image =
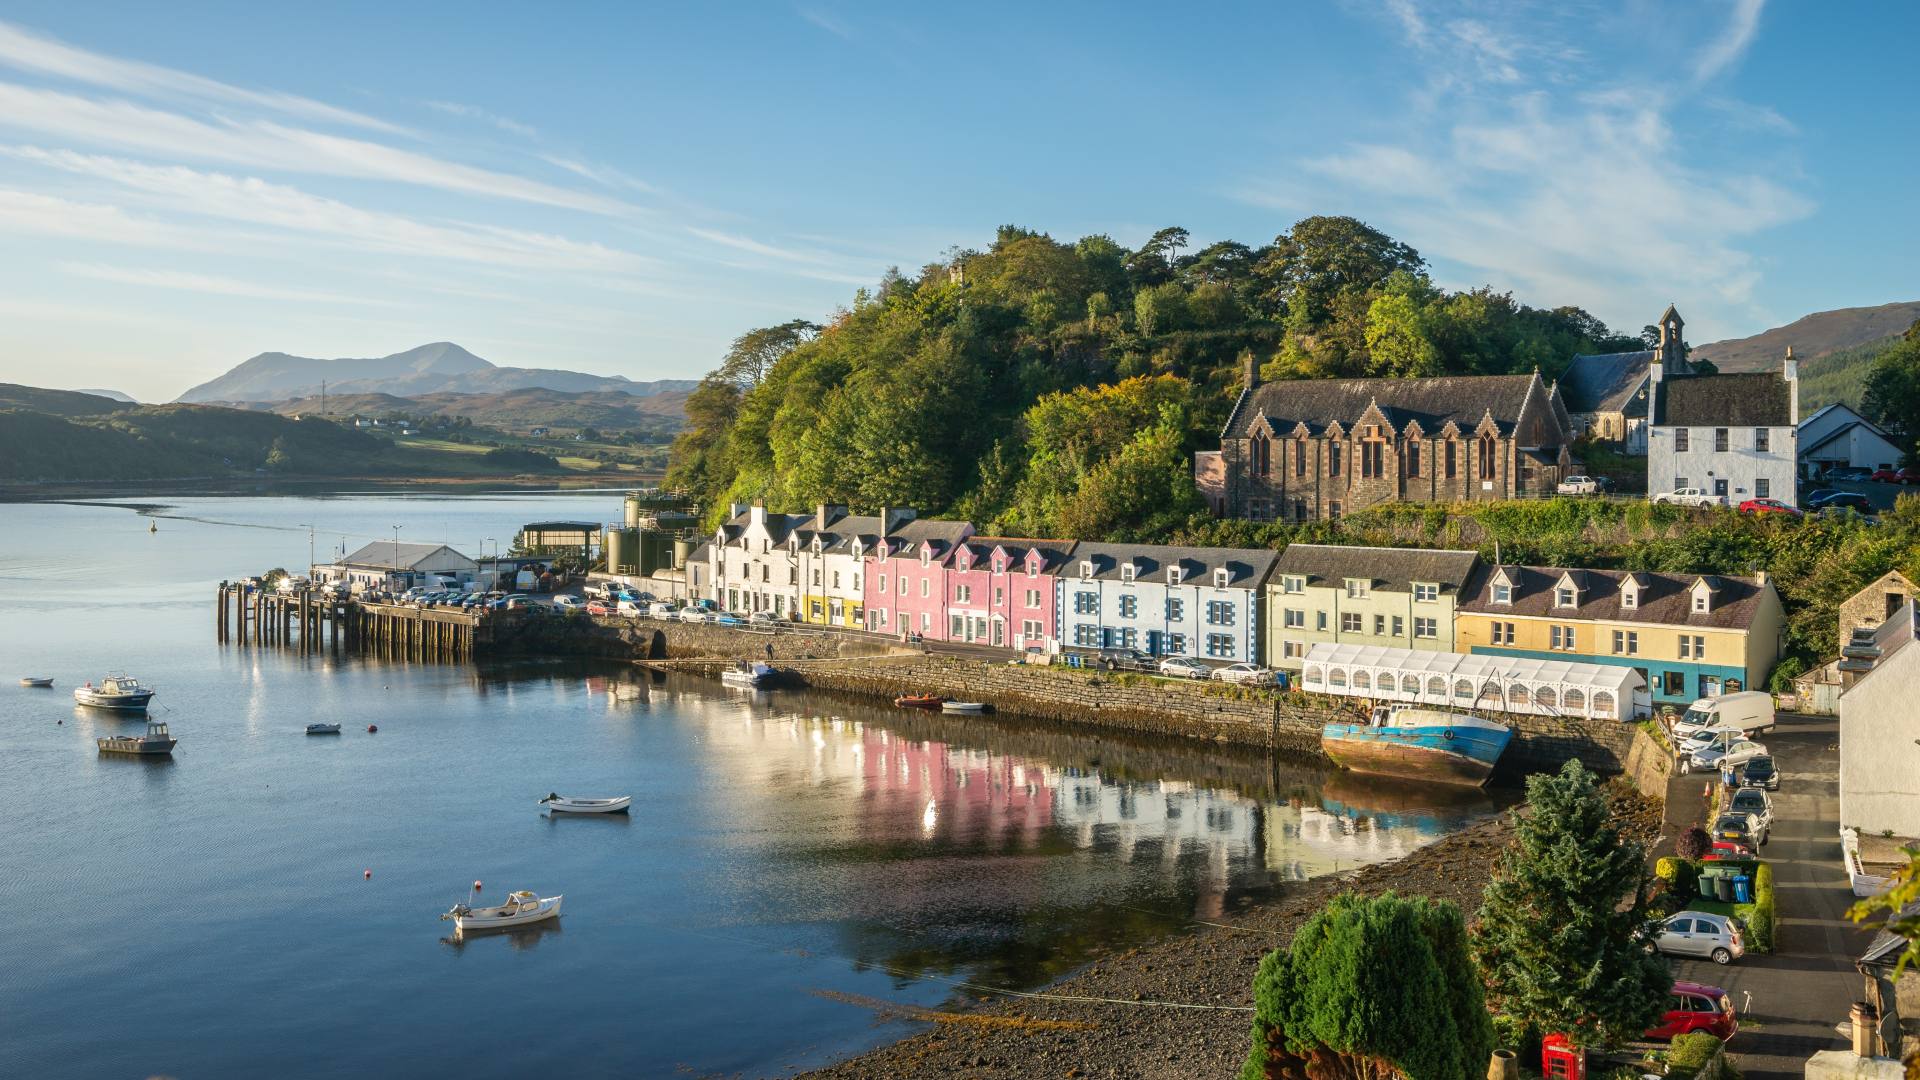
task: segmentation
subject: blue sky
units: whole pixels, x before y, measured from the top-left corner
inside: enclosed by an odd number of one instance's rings
[[[1913,258],[1920,151],[1910,65],[1920,6],[1709,0],[1681,4],[1383,0],[1296,4],[1112,5],[603,4],[524,9],[475,4],[162,5],[8,0],[0,30],[0,381],[116,389],[165,400],[258,351],[362,357],[450,339],[495,362],[657,378],[701,375],[741,330],[802,315],[820,320],[893,265],[916,269],[952,246],[984,246],[1002,222],[1136,244],[1161,225],[1261,244],[1309,213],[1351,213],[1416,246],[1449,288],[1491,284],[1536,305],[1581,304],[1616,326],[1634,330],[1677,302],[1696,342],[1756,332],[1815,310],[1920,298]]]

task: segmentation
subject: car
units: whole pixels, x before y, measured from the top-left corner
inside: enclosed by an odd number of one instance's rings
[[[1873,473],[1873,468],[1866,466],[1837,466],[1828,470],[1821,476],[1822,480],[1830,483],[1837,482],[1858,481],[1868,479]]]
[[[1759,832],[1762,845],[1766,842],[1775,819],[1771,800],[1765,790],[1758,787],[1740,787],[1733,792],[1727,805],[1730,812],[1747,814],[1753,820]]]
[[[1210,677],[1213,681],[1244,685],[1275,685],[1278,681],[1278,674],[1271,669],[1252,663],[1237,663],[1213,670]]]
[[[567,594],[563,594],[553,597],[553,604],[556,608],[569,609],[577,609],[583,606],[580,598]]]
[[[1740,812],[1728,812],[1716,817],[1709,832],[1714,840],[1734,842],[1755,851],[1765,844],[1767,838],[1754,816]]]
[[[1709,493],[1704,489],[1696,487],[1686,487],[1651,495],[1651,502],[1656,505],[1676,505],[1692,507],[1723,506],[1727,504],[1726,496]]]
[[[1757,788],[1769,791],[1778,789],[1780,785],[1780,776],[1771,755],[1761,755],[1750,759],[1739,769],[1737,774],[1740,785],[1744,788]]]
[[[656,619],[673,620],[676,615],[676,608],[670,602],[654,602],[648,606],[647,612],[648,616]]]
[[[747,624],[755,626],[777,625],[785,621],[771,611],[756,611],[747,616]]]
[[[1659,1025],[1646,1031],[1643,1038],[1654,1041],[1667,1041],[1684,1034],[1705,1032],[1725,1041],[1731,1039],[1739,1029],[1732,998],[1721,988],[1685,981],[1677,981],[1673,985],[1667,1011]]]
[[[716,625],[738,627],[746,625],[745,621],[739,616],[729,612],[715,612],[709,614],[707,621]]]
[[[1161,660],[1158,666],[1158,673],[1162,675],[1194,679],[1208,679],[1210,669],[1205,665],[1188,657],[1173,656]]]
[[[1694,752],[1687,762],[1695,770],[1717,770],[1726,765],[1739,766],[1751,759],[1768,753],[1767,748],[1762,744],[1748,740],[1741,740],[1730,743],[1716,742]]]
[[[1910,466],[1898,470],[1888,467],[1883,467],[1874,471],[1867,479],[1875,482],[1900,484],[1904,485],[1920,483],[1920,468]]]
[[[1665,919],[1655,930],[1652,941],[1656,951],[1669,955],[1707,958],[1725,966],[1745,954],[1744,935],[1739,921],[1729,916],[1689,910],[1683,910]]]
[[[1843,491],[1814,492],[1806,501],[1809,508],[1818,511],[1839,508],[1847,508],[1862,514],[1871,514],[1875,508],[1869,498],[1862,493]]]
[[[1674,736],[1683,742],[1706,742],[1713,730],[1730,730],[1749,734],[1772,730],[1776,720],[1773,698],[1770,693],[1763,691],[1740,691],[1717,696],[1696,699],[1672,726]]]
[[[1556,487],[1556,493],[1562,495],[1593,495],[1601,493],[1605,485],[1603,480],[1583,475],[1573,475],[1559,482]]]
[[[702,609],[695,607],[689,607],[679,611],[676,616],[679,621],[687,623],[704,623],[708,621],[708,613]]]
[[[1096,665],[1102,668],[1113,670],[1150,671],[1155,669],[1156,664],[1152,657],[1131,648],[1120,647],[1100,650],[1096,658]]]
[[[1803,511],[1778,500],[1767,498],[1755,498],[1742,501],[1737,508],[1739,512],[1747,514],[1779,514],[1795,517],[1803,516]]]

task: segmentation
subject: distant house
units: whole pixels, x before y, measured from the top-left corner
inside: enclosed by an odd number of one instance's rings
[[[1134,649],[1151,656],[1182,656],[1227,664],[1262,660],[1261,594],[1278,554],[1269,550],[1096,543],[1076,543],[1059,575],[1058,614],[1062,642],[1069,650]]]
[[[1876,469],[1894,467],[1901,461],[1902,451],[1886,431],[1843,403],[1833,403],[1822,408],[1798,424],[1798,462],[1803,478],[1813,479],[1830,469],[1850,466]]]
[[[1659,323],[1660,343],[1650,369],[1651,416],[1648,449],[1648,494],[1653,495],[1695,486],[1736,505],[1751,498],[1772,498],[1792,505],[1797,500],[1798,365],[1789,348],[1780,372],[1697,374],[1686,358],[1681,339],[1683,320],[1670,304]]]
[[[311,567],[311,578],[318,583],[340,583],[354,591],[371,590],[396,591],[424,582],[428,575],[448,577],[464,582],[473,580],[479,568],[476,561],[443,544],[374,541],[333,563]]]
[[[1838,646],[1844,650],[1858,631],[1877,628],[1890,618],[1904,605],[1915,600],[1920,592],[1904,574],[1896,570],[1887,573],[1860,590],[1840,605],[1838,620]]]
[[[1839,701],[1839,825],[1870,835],[1888,832],[1899,838],[1920,838],[1920,710],[1913,707],[1914,686],[1920,685],[1920,624],[1913,601],[1901,606],[1876,629],[1859,631],[1844,652],[1840,667],[1852,680]]]
[[[548,436],[549,432],[549,428],[545,427],[534,427],[530,429],[529,434],[531,437],[540,438]]]
[[[1298,671],[1314,644],[1354,644],[1446,653],[1454,650],[1454,609],[1480,560],[1476,551],[1404,549],[1293,543],[1279,556],[1266,588],[1266,655],[1272,666]]]
[[[1617,444],[1628,455],[1646,454],[1650,364],[1657,353],[1648,350],[1621,353],[1576,355],[1561,376],[1559,385],[1575,436]]]

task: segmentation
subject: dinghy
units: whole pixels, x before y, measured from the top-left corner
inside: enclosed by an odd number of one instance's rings
[[[51,688],[54,680],[50,677],[22,677],[19,681],[21,686],[25,687],[40,688]]]
[[[895,698],[893,702],[896,707],[905,708],[934,709],[941,707],[947,699],[936,695],[903,695]]]
[[[762,688],[776,677],[776,671],[767,664],[755,662],[737,661],[734,665],[722,671],[720,678],[724,684],[731,686],[750,689]]]
[[[623,796],[607,798],[580,798],[561,796],[556,793],[551,793],[538,802],[547,806],[550,811],[574,813],[598,813],[602,814],[627,812],[631,801],[631,796]]]
[[[555,919],[560,913],[563,896],[541,897],[530,891],[517,891],[511,893],[504,904],[491,907],[471,907],[464,903],[456,905],[441,916],[442,920],[454,921],[457,932],[511,929]]]
[[[944,701],[941,706],[942,712],[952,714],[972,714],[983,713],[987,707],[984,702]]]
[[[73,691],[78,704],[95,707],[128,710],[146,709],[155,693],[153,689],[141,685],[137,679],[127,676],[107,676],[97,688],[91,682]]]
[[[341,733],[341,725],[337,723],[312,723],[305,726],[305,734],[310,735],[337,735]]]

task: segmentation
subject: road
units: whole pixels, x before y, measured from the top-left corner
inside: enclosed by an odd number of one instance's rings
[[[1829,718],[1781,714],[1777,729],[1764,737],[1782,772],[1782,788],[1774,793],[1775,825],[1763,855],[1773,863],[1779,919],[1775,954],[1751,955],[1724,968],[1705,960],[1671,960],[1677,978],[1725,988],[1742,1011],[1742,1030],[1729,1045],[1747,1078],[1802,1078],[1806,1059],[1817,1051],[1847,1046],[1839,1028],[1863,987],[1851,963],[1872,937],[1843,917],[1853,899],[1842,864],[1838,832],[1837,720]],[[1700,811],[1702,786],[1709,778],[1696,774],[1672,778],[1668,806]]]

